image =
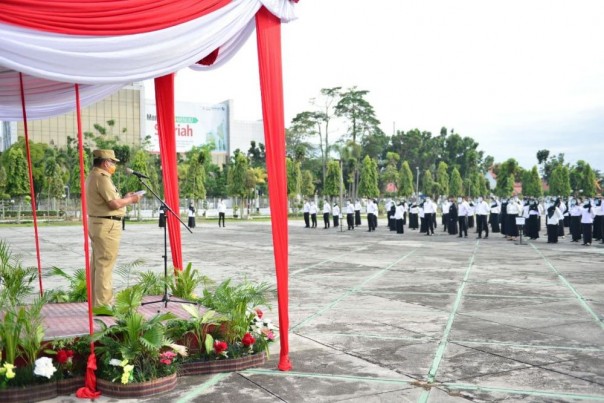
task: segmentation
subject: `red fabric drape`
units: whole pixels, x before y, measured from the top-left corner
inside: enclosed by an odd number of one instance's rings
[[[83,0],[77,1],[55,0],[1,0],[0,5],[0,22],[38,30],[64,34],[83,35],[123,35],[155,31],[193,20],[217,10],[229,4],[232,0],[120,0]]]
[[[85,188],[85,179],[84,150],[83,134],[81,118],[81,110],[79,89],[79,85],[75,83],[76,107],[76,113],[78,133],[78,145],[80,172],[81,204],[81,213],[84,235],[84,247],[85,265],[87,288],[88,310],[89,334],[93,336],[94,330],[92,311],[92,304],[91,277],[88,227],[87,202]],[[96,368],[96,359],[94,349],[94,343],[91,341],[90,346],[91,352],[88,358],[88,363],[85,378],[85,386],[81,388],[76,392],[76,396],[82,398],[95,398],[100,396],[100,392],[96,391],[96,378],[94,372]]]
[[[41,267],[41,256],[40,252],[37,219],[37,213],[34,183],[33,180],[33,172],[30,147],[29,142],[29,135],[27,122],[27,118],[23,77],[22,73],[19,73],[20,90],[21,98],[23,120],[25,137],[25,142],[28,165],[28,170],[30,189],[31,204],[33,217],[34,229],[34,236],[36,251],[40,295],[43,296],[43,287]]]
[[[289,357],[288,335],[289,329],[288,302],[288,237],[287,184],[285,154],[285,137],[282,72],[280,20],[269,12],[266,8],[262,7],[256,15],[256,20],[258,55],[266,151],[266,163],[267,167],[274,254],[277,280],[278,310],[281,349],[278,368],[283,371],[291,370],[292,366]]]
[[[164,189],[164,195],[166,203],[176,214],[180,214],[176,147],[175,132],[174,82],[174,74],[155,78],[156,109],[161,160]],[[166,216],[170,241],[170,245],[174,267],[180,271],[183,267],[182,260],[180,222],[173,215],[168,212]]]

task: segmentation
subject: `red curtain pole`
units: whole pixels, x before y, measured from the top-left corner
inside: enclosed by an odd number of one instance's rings
[[[160,149],[160,154],[164,188],[164,196],[166,203],[175,213],[180,214],[177,162],[175,131],[174,81],[174,74],[169,74],[155,79],[156,111]],[[171,214],[166,214],[166,224],[168,227],[173,264],[176,270],[182,270],[183,266],[182,261],[182,254],[180,224],[176,217]]]
[[[85,188],[85,173],[83,139],[83,133],[81,119],[81,111],[80,102],[79,85],[75,83],[76,107],[76,111],[78,134],[78,145],[80,172],[81,204],[81,216],[83,225],[84,237],[84,245],[85,265],[87,288],[88,309],[89,331],[90,335],[94,334],[93,316],[92,309],[92,300],[91,281],[88,224],[87,215],[87,204]],[[95,374],[96,366],[96,359],[94,349],[94,342],[90,342],[90,354],[88,358],[85,379],[85,386],[77,390],[76,396],[80,398],[96,398],[100,396],[100,392],[96,390],[96,378]]]
[[[19,73],[22,110],[25,138],[25,143],[28,165],[28,170],[30,189],[30,194],[34,228],[34,234],[36,251],[39,285],[40,295],[43,296],[43,287],[41,265],[41,261],[38,230],[36,201],[33,177],[33,169],[29,141],[28,125],[24,90],[23,77],[22,73]]]
[[[266,150],[266,161],[267,167],[273,243],[277,283],[278,311],[280,339],[280,357],[278,368],[283,371],[287,371],[293,368],[289,359],[288,333],[289,329],[288,302],[288,237],[287,182],[285,156],[285,139],[283,93],[281,50],[281,22],[263,6],[256,15],[256,24],[259,68],[262,99],[263,119]]]

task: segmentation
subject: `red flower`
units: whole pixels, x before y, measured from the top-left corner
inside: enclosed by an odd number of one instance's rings
[[[68,360],[70,357],[68,353],[68,351],[62,349],[57,352],[57,360],[59,364],[65,364]],[[72,357],[73,355],[73,351],[71,355]]]
[[[65,350],[68,358],[72,358],[74,355],[74,351],[72,350]]]
[[[254,344],[255,343],[255,339],[250,333],[246,333],[243,337],[242,340],[242,344],[247,347],[248,347]]]
[[[215,341],[214,346],[214,350],[217,355],[219,355],[226,351],[228,347],[227,343],[222,341]]]
[[[259,318],[261,319],[263,317],[263,313],[261,309],[257,308],[255,310],[258,317]]]

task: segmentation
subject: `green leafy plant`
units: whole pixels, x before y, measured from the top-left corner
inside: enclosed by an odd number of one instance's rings
[[[2,295],[6,303],[15,304],[33,292],[33,284],[37,277],[37,270],[32,267],[23,267],[19,258],[13,255],[8,244],[4,241],[0,239],[0,283],[3,287],[2,291]]]
[[[171,294],[182,299],[192,300],[196,299],[195,291],[199,285],[207,286],[213,282],[206,276],[199,274],[199,270],[191,268],[193,263],[189,262],[185,269],[181,271],[175,271],[171,281],[169,283]]]
[[[222,282],[213,292],[205,288],[200,303],[204,306],[223,314],[227,317],[228,323],[224,330],[224,338],[230,346],[237,341],[242,339],[245,334],[249,330],[250,324],[255,315],[253,308],[260,305],[268,306],[268,296],[275,291],[268,283],[253,284],[247,280],[236,286],[231,285],[231,278]]]
[[[78,269],[71,275],[62,269],[55,266],[54,265],[48,274],[48,276],[58,276],[68,281],[68,292],[62,289],[52,290],[48,290],[47,292],[50,302],[83,302],[87,301],[87,293],[86,274],[84,269]]]
[[[95,309],[95,313],[109,314],[115,317],[115,325],[107,326],[103,321],[95,319],[101,329],[94,334],[92,340],[98,343],[97,351],[100,358],[99,369],[99,377],[113,381],[121,380],[124,384],[131,381],[141,382],[168,375],[176,371],[173,358],[169,360],[162,358],[162,354],[173,349],[185,355],[184,348],[176,345],[166,336],[164,322],[176,318],[172,313],[162,313],[147,319],[137,311],[141,304],[143,295],[142,288],[138,286],[132,286],[117,293],[115,305],[111,308],[101,307]]]

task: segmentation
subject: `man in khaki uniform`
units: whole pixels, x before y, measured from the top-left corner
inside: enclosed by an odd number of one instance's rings
[[[113,150],[94,150],[93,155],[93,167],[86,180],[86,194],[89,219],[89,235],[92,244],[91,275],[92,303],[93,307],[112,304],[113,291],[112,280],[112,273],[118,253],[122,230],[121,221],[126,212],[126,205],[140,202],[141,196],[132,192],[121,198],[111,178],[116,169],[116,162],[119,162]]]

